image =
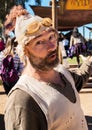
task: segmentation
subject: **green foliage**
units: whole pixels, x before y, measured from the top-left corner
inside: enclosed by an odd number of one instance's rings
[[[0,19],[2,20],[2,24],[4,22],[6,14],[8,14],[11,8],[15,5],[21,4],[25,9],[25,2],[28,2],[30,0],[0,0]],[[35,1],[37,5],[41,5],[41,0],[33,0]]]
[[[10,13],[9,12],[9,11],[14,4],[15,6],[15,0],[9,0],[11,1],[5,0],[0,0],[0,18],[2,21],[2,23],[5,19],[6,14]]]
[[[5,18],[7,14],[9,14],[11,8],[15,5],[22,5],[24,9],[25,7],[25,2],[32,1],[30,0],[9,0],[11,1],[7,0],[0,0],[0,36],[2,32],[2,28],[4,21],[7,19]],[[41,0],[34,0],[36,5],[41,5]]]
[[[69,58],[67,58],[69,64],[75,64],[76,65],[77,64],[76,57],[71,58],[73,59]],[[80,56],[80,63],[82,63],[83,62]]]

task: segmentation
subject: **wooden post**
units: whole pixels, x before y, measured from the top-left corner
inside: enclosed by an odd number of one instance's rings
[[[57,12],[57,4],[56,0],[52,0],[52,23],[54,28],[57,29],[57,19],[58,21]]]
[[[60,13],[63,14],[65,9],[65,0],[59,0],[60,9]]]
[[[58,22],[57,11],[57,4],[56,0],[52,0],[52,22],[53,26],[57,31],[58,29],[58,25],[57,20]],[[60,63],[62,64],[62,54],[59,47],[59,40],[58,43],[58,55]]]

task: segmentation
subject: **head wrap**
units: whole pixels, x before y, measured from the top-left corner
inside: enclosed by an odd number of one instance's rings
[[[29,14],[24,14],[26,15],[22,15],[18,17],[17,16],[15,28],[15,32],[16,40],[18,43],[17,51],[19,55],[22,60],[24,59],[24,51],[23,51],[26,44],[30,43],[28,42],[30,41],[41,34],[42,32],[50,29],[51,27],[52,29],[52,20],[49,18],[44,18],[37,16],[33,16]],[[21,55],[20,53],[21,51]]]

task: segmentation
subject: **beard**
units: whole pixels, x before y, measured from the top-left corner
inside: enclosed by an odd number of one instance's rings
[[[58,65],[59,61],[58,54],[58,50],[56,50],[54,51],[49,53],[45,58],[41,58],[37,57],[32,54],[31,53],[29,59],[32,66],[37,70],[46,71],[50,70]],[[54,54],[56,54],[56,58],[53,60],[49,61],[49,57],[53,55]]]

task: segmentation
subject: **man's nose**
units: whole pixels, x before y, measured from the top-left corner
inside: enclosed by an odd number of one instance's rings
[[[57,47],[57,43],[55,42],[48,41],[48,48],[47,46],[48,51],[52,51],[56,49]]]

